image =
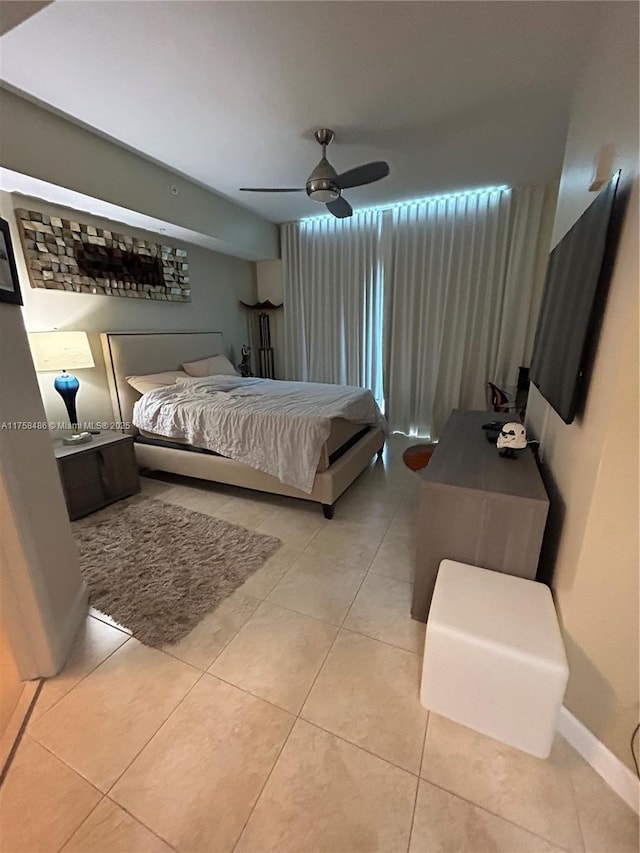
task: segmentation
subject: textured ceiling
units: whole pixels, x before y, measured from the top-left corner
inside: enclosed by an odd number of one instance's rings
[[[312,130],[324,125],[337,131],[328,156],[339,172],[375,158],[389,160],[392,175],[379,183],[344,193],[355,207],[477,186],[545,181],[559,175],[571,93],[596,17],[606,12],[606,4],[585,2],[72,2],[51,4],[2,37],[1,77],[13,87],[278,222],[323,212],[304,195],[267,196],[238,193],[238,186],[301,186],[321,155]]]

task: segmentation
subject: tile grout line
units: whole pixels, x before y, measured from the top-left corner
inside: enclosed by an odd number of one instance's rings
[[[539,835],[526,827],[524,827],[502,816],[503,815],[496,814],[472,801],[467,800],[463,797],[461,797],[456,793],[440,786],[426,779],[422,780],[422,770],[424,758],[424,743],[426,742],[426,738],[428,725],[428,720],[425,728],[425,732],[423,742],[423,752],[421,757],[420,768],[417,777],[417,791],[418,791],[420,781],[424,781],[428,784],[433,785],[438,788],[453,796],[457,797],[462,800],[469,803],[472,807],[477,808],[501,820],[503,820],[517,828],[522,830],[549,843],[556,844],[558,842],[554,842]],[[340,630],[344,630],[369,638],[367,639],[372,639],[377,642],[381,642],[394,648],[400,648],[401,650],[409,652],[411,654],[416,654],[416,653],[399,646],[395,646],[394,644],[386,642],[377,638],[369,637],[369,635],[361,634],[357,631],[353,631],[352,629],[344,628],[344,623],[348,617],[349,613],[366,577],[370,574],[379,574],[371,572],[371,567],[380,547],[379,546],[374,557],[369,566],[365,571],[365,573],[352,602],[346,614],[341,623],[338,627],[338,631],[322,663],[314,681],[311,686],[303,703],[302,708],[307,700],[326,662],[326,660],[332,650],[335,643],[339,634]],[[312,725],[328,734],[354,746],[359,749],[361,749],[376,758],[394,766],[401,770],[415,776],[417,774],[414,774],[404,768],[400,768],[399,766],[394,764],[386,759],[376,754],[377,753],[370,752],[361,746],[353,743],[338,735],[334,733],[324,729],[320,726],[307,720],[298,713],[295,717],[295,719],[300,719],[309,725]],[[227,682],[237,689],[239,689],[260,700],[272,705],[276,708],[287,713],[292,713],[286,711],[278,706],[261,697],[256,696],[248,691],[238,687],[237,685]],[[402,507],[398,506],[395,511],[393,515],[385,528],[385,531],[382,538],[384,540],[385,536],[387,535],[392,523],[396,519],[401,508]],[[314,540],[319,532],[324,529],[322,525],[311,538],[305,547],[300,553],[301,554],[305,553],[310,545]],[[265,603],[265,601],[273,606],[277,606],[282,607],[287,610],[291,610],[291,608],[285,607],[281,605],[274,602],[269,602],[268,597],[266,598],[257,599]],[[292,610],[292,611],[308,618],[317,619],[315,620],[327,624],[331,624],[315,617],[310,616],[307,614],[300,614],[299,611]],[[241,835],[249,820],[262,793],[262,790],[252,809],[248,819],[244,826],[240,834]],[[281,749],[280,752],[269,775],[270,776],[273,771],[282,751]],[[293,726],[289,733],[282,748],[284,749],[284,747],[288,741],[290,735],[293,728]],[[268,594],[269,596],[277,586],[281,579],[280,579]],[[207,672],[206,674],[212,675],[213,677],[220,678],[212,673]],[[392,578],[389,576],[384,576],[394,580],[400,580],[397,578]],[[238,634],[242,627],[234,634],[234,638]],[[285,576],[288,573],[291,567],[285,572]],[[397,534],[402,538],[408,538],[399,534]],[[235,846],[233,847],[237,846],[240,836],[239,836]],[[575,804],[575,790],[574,792],[574,806]],[[414,818],[415,816],[415,802],[414,804]],[[283,542],[284,546],[288,543]],[[416,794],[416,802],[417,800],[417,793]],[[412,819],[412,826],[413,824],[413,817]],[[219,679],[223,681],[225,679]],[[353,523],[358,523],[356,522],[350,522]],[[331,627],[336,627],[335,625]],[[295,720],[294,723],[295,726]],[[265,784],[266,787],[266,781]],[[577,812],[577,806],[576,809]]]
[[[410,853],[411,844],[417,806],[417,802],[420,790],[420,784],[422,780],[422,770],[424,759],[427,734],[430,715],[428,710],[425,722],[425,727],[422,742],[422,748],[418,772],[418,776],[410,825],[407,846],[407,853]]]
[[[87,613],[87,617],[92,618],[110,627],[123,633],[129,638],[133,636],[132,632],[125,627],[120,625],[113,620],[106,614],[90,605],[90,609]],[[92,608],[95,612],[94,613],[90,612]]]
[[[493,817],[505,822],[518,829],[567,853],[577,853],[548,837],[541,835],[533,830],[516,822],[510,818],[504,816],[464,796],[459,793],[431,780],[421,776],[420,780],[468,804],[474,808],[486,813]],[[578,851],[578,853],[583,853],[583,851]]]
[[[127,808],[110,797],[106,793],[103,798],[106,799],[116,807],[122,810],[134,820],[143,826],[158,839],[169,848],[177,853],[177,848],[164,838],[156,831],[149,826],[142,820],[134,814]]]
[[[239,592],[248,598],[253,599],[258,602],[257,606],[247,619],[233,634],[208,665],[206,669],[202,669],[196,665],[173,654],[167,649],[163,648],[158,650],[167,655],[173,659],[191,666],[203,673],[213,674],[208,672],[226,648],[237,636],[254,615],[260,604],[265,603],[271,606],[280,607],[283,609],[301,616],[312,619],[322,624],[340,629],[341,625],[336,625],[318,617],[303,613],[292,608],[275,602],[269,601],[269,597],[284,578],[291,570],[300,557],[304,554],[307,548],[323,528],[321,526],[312,537],[302,551],[297,551],[293,546],[289,546],[285,541],[281,541],[283,547],[290,547],[296,551],[297,555],[290,565],[286,568],[283,574],[269,591],[265,597],[262,597],[242,592],[242,585],[232,592]],[[368,572],[368,569],[363,569],[363,581]],[[348,570],[353,570],[341,563],[337,564]],[[256,532],[264,532],[257,529],[256,527]],[[129,634],[129,639],[133,636]]]
[[[252,692],[245,687],[241,687],[234,683],[215,673],[209,672],[204,672],[203,674],[219,681],[233,688],[242,692],[251,697],[267,704],[278,711],[294,717],[296,720],[298,717],[298,713],[282,707],[271,700],[267,699]]]
[[[105,798],[104,793],[95,804],[81,821],[64,839],[64,840],[60,846],[56,848],[57,853],[61,853],[64,848],[95,811]]]
[[[261,797],[275,769],[283,751],[290,738],[295,726],[298,721],[310,726],[356,749],[361,751],[386,765],[394,768],[416,779],[416,791],[421,780],[418,774],[390,761],[358,744],[353,743],[344,737],[333,732],[299,715],[294,715],[277,706],[273,706],[282,712],[287,713],[294,717],[293,723],[268,775],[244,824],[232,849],[232,853],[236,848],[246,827],[251,819]],[[258,697],[248,694],[263,701],[268,701]]]
[[[586,844],[581,813],[581,811],[578,805],[578,801],[574,783],[573,774],[571,768],[565,758],[565,764],[569,779],[574,807],[576,814],[582,847],[582,851],[586,851]]]
[[[384,534],[380,541],[380,542],[374,553],[355,594],[347,611],[339,627],[342,629],[345,622],[348,618],[352,608],[360,592],[365,581],[369,574],[371,566],[375,560],[382,546],[382,542],[384,541]]]
[[[303,720],[306,724],[314,725],[301,717],[301,713],[324,667],[329,656],[335,645],[338,636],[349,611],[348,610],[340,625],[321,663],[309,689],[306,694],[301,704],[298,712],[294,715],[294,719],[291,727],[259,793],[240,832],[232,849],[232,853],[234,853],[247,826],[251,819],[263,793],[271,777],[298,720]],[[368,573],[368,569],[364,574],[361,582],[354,596],[352,603],[357,595]],[[317,536],[317,532],[311,541]],[[372,561],[375,557],[375,553]]]
[[[286,540],[281,540],[283,546],[287,546],[298,552],[301,557],[305,552],[311,543],[318,535],[322,528],[321,526],[311,537],[304,547],[300,551],[292,545],[285,541]],[[256,531],[261,533],[266,534],[266,531],[257,529],[259,530]],[[273,535],[272,533],[268,535]],[[286,570],[289,571],[289,569]]]
[[[338,629],[331,645],[320,666],[311,686],[305,697],[300,710],[302,710],[307,701],[314,686],[321,673],[330,654],[334,647],[341,630],[342,630],[345,622],[368,574],[370,566],[374,561],[381,546],[381,542],[373,556],[368,567],[364,572],[362,579],[343,618],[338,626]]]
[[[297,718],[302,722],[315,728],[347,744],[396,769],[411,776],[418,782],[421,780],[417,772],[408,769],[374,752],[367,748],[348,739],[343,735],[338,734],[325,728],[317,723],[301,716]]]
[[[174,847],[150,827],[124,807],[112,799],[106,794],[102,794],[102,796],[95,805],[83,819],[77,827],[71,831],[71,834],[67,836],[61,846],[57,848],[57,853],[63,853],[65,847],[87,822],[92,815],[105,800],[112,804],[114,807],[123,811],[130,817],[146,829],[156,838],[176,853],[178,853]]]
[[[138,750],[133,758],[105,792],[76,768],[69,764],[68,761],[54,751],[46,744],[41,741],[31,732],[24,732],[30,737],[47,752],[100,794],[102,798],[107,797],[117,783],[128,770],[141,753],[155,737],[164,725],[201,680],[203,676],[208,674],[208,673],[197,670],[199,674],[197,679],[175,706],[166,718],[146,741],[142,747]],[[114,802],[119,806],[121,805],[110,797],[108,798]],[[69,839],[67,837],[66,844]]]
[[[419,653],[406,648],[370,635],[343,625],[339,630],[347,632],[373,641],[394,649],[404,652],[420,659],[422,659]]]
[[[115,786],[129,769],[139,756],[146,748],[178,709],[202,679],[205,673],[192,666],[198,672],[198,676],[193,684],[176,704],[165,719],[159,725],[136,753],[124,769],[111,784],[104,793],[109,796]]]
[[[291,728],[276,758],[273,766],[256,800],[249,816],[246,821],[240,834],[241,835],[252,814],[263,791],[279,758],[281,753],[289,739],[291,733],[295,724],[296,720],[301,719],[305,724],[312,725],[330,735],[337,738],[350,745],[365,752],[373,757],[386,763],[394,767],[419,779],[419,775],[396,764],[359,745],[352,742],[341,736],[327,730],[301,716],[300,714],[314,686],[335,643],[340,631],[342,628],[342,624],[339,626],[331,625],[321,620],[316,619],[314,620],[333,628],[337,628],[336,634],[323,660],[311,686],[303,701],[299,713],[294,713],[277,705],[261,696],[252,693],[248,690],[233,683],[228,681],[216,674],[212,673],[207,670],[200,670],[191,664],[187,664],[197,670],[200,674],[196,681],[182,698],[164,721],[160,725],[158,729],[151,736],[136,754],[132,760],[112,784],[106,793],[103,792],[97,789],[104,797],[108,797],[111,801],[116,803],[120,808],[124,808],[121,804],[111,798],[109,795],[117,783],[127,771],[143,750],[147,747],[182,704],[190,693],[194,690],[198,683],[206,676],[217,679],[242,692],[269,705],[282,713],[286,713],[294,718]],[[397,648],[410,654],[415,654],[407,650],[364,635],[358,635],[363,636],[376,642],[381,642],[385,645],[389,645],[393,648]],[[181,663],[185,664],[187,663],[170,655],[169,656]],[[141,823],[143,823],[134,814],[130,815]],[[241,631],[244,625],[239,628],[234,637]],[[66,765],[72,770],[77,773],[77,771],[69,765]],[[358,633],[347,629],[343,629],[351,633]],[[306,615],[304,614],[299,614],[298,611],[290,611],[300,615]],[[54,757],[59,758],[54,752],[51,753]],[[162,650],[156,650],[162,653]],[[251,617],[251,615],[247,621],[248,622]]]
[[[105,793],[75,768],[68,763],[65,759],[58,755],[50,748],[39,740],[33,734],[25,733],[27,737],[32,739],[49,754],[80,779],[91,787],[99,794],[101,798],[105,796]]]
[[[147,829],[155,836],[171,847],[169,843],[164,841],[157,833],[132,814],[124,807],[111,798],[109,794],[113,789],[117,783],[128,770],[138,757],[143,750],[148,746],[199,683],[205,674],[218,679],[219,677],[208,671],[215,661],[229,644],[238,634],[251,618],[255,612],[254,610],[243,625],[238,628],[218,653],[214,659],[209,665],[206,670],[202,670],[198,667],[161,649],[156,649],[157,651],[164,652],[169,657],[184,664],[187,664],[199,673],[194,683],[179,701],[166,718],[146,741],[127,766],[109,788],[106,793],[99,789],[92,783],[59,756],[35,738],[33,739],[55,758],[95,789],[100,797],[96,805],[76,828],[72,832],[70,836],[64,841],[63,846],[68,843],[71,837],[76,833],[89,817],[102,802],[105,799],[114,804],[114,806],[121,809]],[[338,626],[328,623],[321,619],[318,619],[307,614],[301,614],[297,611],[291,609],[291,612],[313,619],[318,622],[337,629],[333,640],[322,662],[310,688],[309,689],[301,706],[300,711],[306,702],[325,664],[327,659],[333,648],[339,634],[340,630],[345,630],[358,635],[367,637],[377,642],[381,642],[386,645],[406,651],[413,655],[414,653],[408,650],[385,641],[363,635],[356,631],[352,631],[343,627],[346,620],[365,580],[370,572],[372,564],[391,525],[396,517],[400,507],[399,502],[396,506],[393,513],[386,524],[380,543],[373,556],[367,568],[365,568],[362,579],[353,597],[351,604],[342,620]],[[253,697],[272,705],[275,708],[294,717],[292,725],[286,737],[263,786],[239,835],[234,848],[234,850],[248,822],[263,791],[266,786],[283,750],[287,743],[297,719],[302,719],[306,724],[311,725],[342,741],[351,745],[390,765],[411,775],[415,776],[417,775],[360,746],[352,743],[344,738],[319,726],[306,720],[300,716],[300,712],[294,715],[289,711],[280,707],[233,684],[227,682],[236,689],[238,689]],[[44,712],[43,716],[60,701],[95,671],[132,638],[132,635],[115,625],[102,619],[98,616],[92,616],[107,625],[126,634],[126,638],[123,643],[110,653],[94,667],[82,676],[76,684],[51,706]],[[282,606],[266,600],[277,586],[281,579],[280,579],[269,592],[265,598],[254,596],[246,596],[255,599],[258,603],[256,609],[259,607],[261,602],[266,602],[274,606]],[[315,532],[300,554],[305,553],[318,534],[325,528],[322,524],[319,529]],[[419,783],[420,777],[418,773],[417,779]],[[286,575],[290,569],[286,569],[285,574]],[[283,545],[287,546],[287,542],[283,542]],[[289,610],[289,608],[284,607],[283,609]],[[272,516],[268,516],[264,521]],[[357,521],[352,523],[357,525]],[[359,525],[365,527],[367,525]]]
[[[234,853],[246,828],[265,789],[289,740],[298,718],[297,715],[291,715],[293,719],[291,726],[277,754],[273,764],[261,788],[237,837],[230,852]]]
[[[335,626],[335,623],[329,623],[322,619],[297,611],[292,608],[282,605],[274,601],[269,601],[269,597],[276,589],[285,578],[294,568],[300,557],[304,555],[309,547],[317,536],[324,528],[320,528],[301,552],[299,552],[299,557],[292,563],[270,591],[268,595],[263,601],[283,608],[317,620]],[[363,576],[360,582],[345,616],[337,627],[341,628],[355,599],[357,596],[373,562],[382,544],[383,536],[369,564],[366,568],[361,569]],[[328,562],[333,562],[337,568],[343,568],[347,571],[359,571],[361,570],[348,565],[339,560],[334,560],[327,558],[321,558],[317,555],[309,554],[310,556],[325,560]]]
[[[338,631],[343,630],[357,635],[383,644],[392,648],[406,652],[420,658],[421,656],[419,653],[407,648],[370,635],[350,627],[344,626],[348,613],[339,625],[333,622],[329,622],[316,616],[311,615],[294,609],[290,606],[284,605],[268,599],[257,599],[261,605],[264,603],[270,606],[282,609],[286,611],[312,620],[326,626],[337,629]],[[162,651],[170,656],[174,659],[192,666],[197,669],[200,669],[193,664],[180,658],[175,657],[163,649]],[[233,640],[251,619],[255,613],[255,610],[232,637]],[[366,578],[368,573],[366,573],[361,584],[361,586]],[[210,666],[217,660],[218,655]],[[399,583],[406,583],[400,580]],[[208,669],[201,671],[208,672]],[[247,596],[251,598],[256,596]],[[226,647],[229,643],[224,646]]]
[[[251,598],[257,602],[256,606],[248,617],[223,645],[219,651],[208,665],[206,669],[201,669],[200,667],[173,654],[165,648],[156,649],[174,660],[192,667],[204,674],[212,674],[208,672],[215,663],[222,653],[236,637],[253,616],[264,600],[242,593],[247,598]]]
[[[294,723],[298,720],[306,724],[311,725],[331,736],[335,737],[348,744],[394,767],[419,779],[419,775],[417,771],[412,771],[372,751],[361,745],[347,739],[344,735],[340,735],[325,728],[316,722],[308,719],[301,714],[309,694],[308,693],[299,712],[293,712],[280,706],[269,700],[231,682],[214,673],[205,672],[203,675],[216,679],[231,687],[240,691],[251,697],[267,704],[276,710],[294,717]],[[330,648],[325,658],[325,660],[331,650]],[[309,692],[313,689],[313,684]]]
[[[216,661],[231,642],[235,639],[242,629],[250,620],[255,613],[255,610],[259,609],[260,604],[265,602],[273,606],[279,607],[307,618],[310,618],[319,623],[324,625],[328,625],[333,628],[337,628],[335,637],[329,649],[322,662],[314,680],[306,695],[301,707],[302,708],[306,702],[311,691],[323,667],[326,660],[332,649],[339,634],[340,630],[343,630],[344,623],[348,616],[352,606],[364,582],[370,571],[370,567],[366,569],[365,568],[362,580],[358,588],[355,593],[351,604],[340,624],[337,626],[324,620],[305,614],[301,614],[300,612],[273,602],[269,602],[266,598],[262,599],[255,596],[251,596],[247,595],[248,598],[252,598],[258,602],[257,606],[253,612],[248,618],[245,623],[239,627],[220,650],[213,660],[206,669],[202,669],[190,662],[176,656],[166,649],[155,649],[164,654],[165,654],[173,660],[190,666],[197,670],[200,674],[200,676],[191,689],[200,681],[202,674],[206,674],[215,675],[209,672],[210,668],[214,665]],[[136,639],[132,635],[115,626],[108,622],[101,620],[98,616],[94,617],[91,613],[87,615],[91,618],[95,618],[108,626],[117,630],[126,635],[126,638],[123,643],[111,652],[93,668],[88,672],[62,696],[42,713],[42,718],[60,702],[64,698],[67,696],[84,681],[87,677],[93,673],[113,655],[118,651],[123,648],[130,639]],[[373,638],[359,632],[344,628],[346,630],[359,635],[367,637],[376,641],[381,642],[394,648],[398,648],[411,654],[415,654],[415,653],[403,648],[376,638]],[[382,544],[382,540],[373,556],[370,564],[371,566]],[[264,701],[269,701],[263,699],[264,698],[248,691],[244,691],[249,694]],[[272,703],[268,703],[281,710],[288,710]],[[146,746],[159,730],[159,728],[150,738],[145,745]],[[277,586],[280,581],[278,581],[268,595],[270,595]],[[136,754],[136,755],[132,761],[135,760],[144,747]],[[118,778],[119,779],[130,765],[130,763]],[[225,682],[232,685],[230,686],[239,687],[231,682]],[[177,708],[178,706],[175,707],[169,716],[171,716]],[[284,577],[289,571],[291,567],[285,571]],[[168,716],[166,720],[162,722],[161,727],[169,718]],[[311,543],[317,534],[317,532],[311,540],[309,544]],[[185,695],[179,704],[185,699],[187,694]],[[116,784],[115,781],[111,787]],[[345,568],[349,568],[346,565]],[[292,712],[288,711],[286,712],[290,713]]]
[[[104,658],[100,661],[90,670],[80,677],[78,681],[70,687],[68,691],[63,694],[45,710],[37,718],[33,720],[33,726],[42,719],[77,688],[92,674],[117,652],[124,647],[129,640],[134,638],[131,634],[126,634],[126,639],[118,647],[114,649]],[[54,676],[48,679],[44,679],[44,682],[52,681],[58,676]],[[58,675],[64,674],[62,669]],[[93,618],[89,613],[88,618]],[[34,712],[37,706],[37,701],[34,710]],[[104,622],[101,624],[109,624]]]
[[[29,735],[33,740],[56,760],[69,770],[86,784],[93,788],[100,795],[98,800],[76,827],[66,836],[61,844],[56,850],[60,853],[73,837],[82,827],[105,799],[117,807],[124,811],[137,822],[143,826],[155,836],[173,850],[176,849],[163,839],[152,829],[136,816],[132,814],[124,807],[109,797],[93,783],[49,748],[46,744],[42,743],[33,735]]]

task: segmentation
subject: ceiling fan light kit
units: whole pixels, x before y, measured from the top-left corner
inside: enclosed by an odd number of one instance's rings
[[[342,189],[360,186],[380,180],[389,174],[389,165],[384,161],[376,161],[359,166],[339,174],[326,158],[326,148],[334,138],[334,131],[323,128],[315,131],[315,138],[322,147],[322,158],[309,176],[304,188],[240,188],[240,191],[276,193],[305,191],[310,199],[319,203],[324,203],[331,214],[338,218],[352,217],[353,211],[351,205],[342,196]]]

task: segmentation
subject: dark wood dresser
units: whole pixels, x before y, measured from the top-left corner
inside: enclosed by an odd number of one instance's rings
[[[64,445],[61,440],[55,441],[54,448],[70,519],[77,519],[109,504],[138,492],[140,488],[138,472],[133,445],[133,437],[120,432],[106,431],[93,437],[91,442],[75,446]]]
[[[548,510],[549,501],[532,451],[529,447],[514,459],[501,457],[495,445],[488,441],[482,425],[491,421],[512,421],[513,417],[492,412],[456,411],[451,414],[428,466],[418,474],[421,480],[419,497],[416,570],[411,614],[415,619],[426,622],[440,561],[449,559],[530,579],[535,579]]]

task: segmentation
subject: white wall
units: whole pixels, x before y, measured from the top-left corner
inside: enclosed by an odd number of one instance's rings
[[[249,341],[247,312],[239,306],[239,301],[254,302],[256,297],[255,263],[168,239],[166,235],[149,233],[123,225],[117,229],[139,237],[186,248],[188,255],[192,302],[176,303],[73,293],[54,290],[33,289],[29,285],[13,209],[23,207],[54,215],[73,218],[100,227],[112,228],[114,224],[86,214],[74,213],[43,201],[0,192],[0,212],[11,224],[16,259],[22,275],[25,323],[29,331],[47,331],[55,328],[88,331],[96,368],[76,371],[81,384],[77,399],[78,415],[81,421],[112,421],[113,415],[99,336],[103,331],[222,331],[229,356],[235,365],[240,361],[242,344]],[[39,382],[49,421],[60,422],[69,420],[62,400],[53,387],[53,373],[39,374]]]
[[[0,624],[0,742],[22,693],[24,686],[21,680],[11,648],[10,642],[4,627]]]
[[[0,302],[0,616],[21,678],[54,675],[63,664],[74,635],[85,617],[87,606],[86,587],[81,577],[75,543],[73,539],[49,431],[36,429],[11,429],[11,422],[40,423],[46,419],[38,388],[20,306]]]
[[[572,109],[552,242],[556,244],[595,197],[588,189],[600,150],[610,145],[613,169],[622,169],[621,194],[627,205],[584,414],[567,427],[534,388],[529,398],[528,425],[541,439],[542,463],[553,485],[548,554],[555,556],[553,587],[569,661],[570,676],[565,703],[571,712],[631,769],[630,736],[638,720],[638,283],[639,230],[638,205],[638,6],[630,3],[608,3],[604,9],[601,26],[590,51]]]

